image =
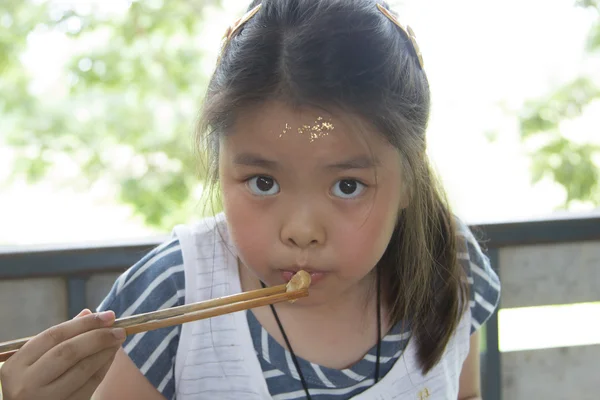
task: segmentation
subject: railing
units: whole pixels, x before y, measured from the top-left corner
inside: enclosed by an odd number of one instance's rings
[[[483,244],[502,282],[501,308],[509,308],[600,301],[600,213],[543,220],[477,225],[474,229],[476,236],[485,238]],[[4,323],[0,333],[0,341],[31,335],[78,313],[82,308],[96,307],[118,274],[134,263],[165,238],[156,238],[143,241],[113,244],[49,247],[38,247],[0,250],[0,320]],[[486,353],[482,355],[482,378],[485,400],[545,398],[543,399],[590,399],[600,393],[600,366],[600,344],[578,348],[538,350],[523,352],[500,353],[498,345],[498,318],[496,313],[486,325]],[[551,365],[560,365],[561,378],[556,378],[557,368]]]
[[[484,234],[488,255],[494,268],[498,272],[502,284],[501,309],[600,301],[600,212],[586,215],[569,215],[564,218],[530,221],[489,224],[477,226]],[[486,324],[486,341],[487,353],[483,355],[482,376],[485,400],[554,399],[595,399],[600,391],[600,365],[600,345],[587,346],[577,349],[578,354],[588,353],[587,357],[569,357],[564,348],[505,353],[501,355],[498,345],[498,311]],[[562,254],[572,255],[572,257],[556,257]],[[589,371],[581,375],[580,370]],[[543,280],[550,277],[555,279]]]

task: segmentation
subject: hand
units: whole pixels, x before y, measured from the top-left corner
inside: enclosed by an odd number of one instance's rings
[[[34,337],[4,364],[0,370],[0,380],[2,385],[4,400],[39,400],[43,399],[62,400],[89,400],[109,369],[115,356],[125,339],[125,331],[121,328],[109,328],[114,322],[115,316],[112,311],[96,314],[86,309],[73,319],[50,328]]]

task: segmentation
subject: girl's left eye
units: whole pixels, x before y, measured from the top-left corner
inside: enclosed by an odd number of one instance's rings
[[[340,180],[335,183],[332,188],[332,194],[337,197],[344,199],[352,199],[357,197],[364,192],[367,186],[356,180],[350,179],[343,179],[345,180]]]

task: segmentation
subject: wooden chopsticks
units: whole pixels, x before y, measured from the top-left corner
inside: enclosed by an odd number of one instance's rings
[[[148,331],[198,320],[204,319],[248,309],[286,301],[291,301],[308,296],[308,285],[292,286],[290,283],[231,295],[209,300],[123,318],[116,320],[112,327],[124,328],[127,335]],[[28,337],[0,344],[0,363],[7,360],[33,337]],[[310,285],[310,274],[308,279]]]

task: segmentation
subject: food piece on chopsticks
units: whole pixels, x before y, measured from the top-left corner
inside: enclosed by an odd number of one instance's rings
[[[305,271],[301,270],[296,273],[288,283],[286,287],[287,292],[300,290],[303,289],[308,289],[311,283],[311,278],[310,274]],[[294,303],[297,299],[289,300],[290,303]]]

